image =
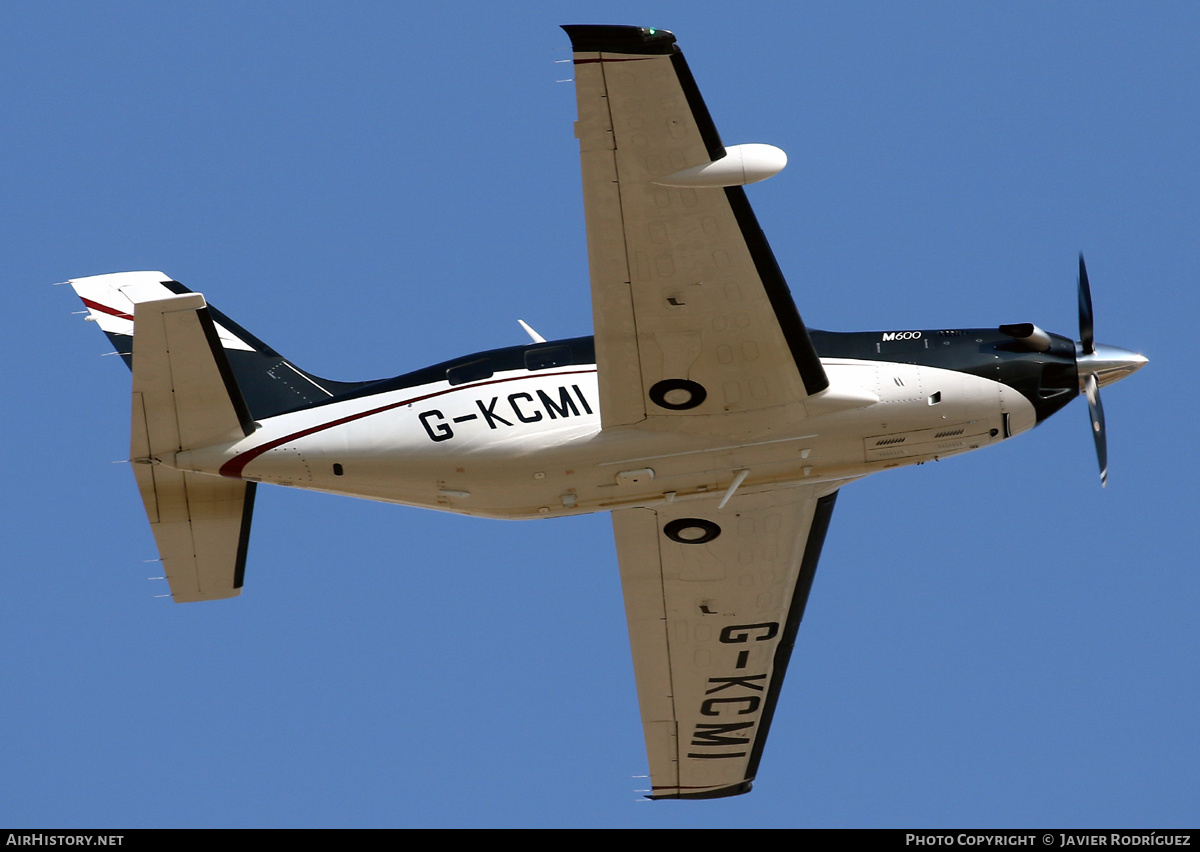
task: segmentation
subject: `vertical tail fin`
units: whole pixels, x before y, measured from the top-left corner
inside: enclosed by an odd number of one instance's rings
[[[217,336],[252,417],[258,420],[325,401],[370,382],[338,382],[317,377],[299,368],[210,305],[209,310]],[[109,338],[126,363],[132,368],[135,306],[140,303],[193,292],[160,271],[144,271],[101,275],[69,280],[71,285],[90,312],[88,319],[96,322]]]

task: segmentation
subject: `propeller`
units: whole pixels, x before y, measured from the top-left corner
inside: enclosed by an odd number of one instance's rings
[[[1078,293],[1080,338],[1077,344],[1076,364],[1079,381],[1088,403],[1089,415],[1100,470],[1101,486],[1106,486],[1108,472],[1105,422],[1099,391],[1100,386],[1115,382],[1143,367],[1149,361],[1142,355],[1116,347],[1096,344],[1094,338],[1093,311],[1089,280],[1082,252],[1079,257]]]
[[[1095,372],[1087,372],[1085,378],[1084,370],[1080,368],[1079,373],[1084,382],[1084,389],[1088,404],[1089,414],[1100,471],[1101,486],[1105,488],[1107,481],[1107,443],[1102,404],[1099,395],[1099,383]],[[1080,338],[1079,345],[1084,356],[1095,355],[1093,308],[1089,282],[1084,257],[1081,252],[1079,256],[1078,298]]]
[[[1080,252],[1079,259],[1078,290],[1080,342],[1084,354],[1091,354],[1095,352],[1092,302],[1089,281],[1083,254]]]
[[[1099,386],[1095,373],[1088,373],[1085,382],[1085,392],[1089,409],[1089,413],[1100,471],[1101,485],[1106,486],[1108,470],[1107,465],[1107,448],[1103,409],[1099,395]]]

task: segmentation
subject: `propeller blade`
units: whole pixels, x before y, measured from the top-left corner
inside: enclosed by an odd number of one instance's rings
[[[1106,485],[1108,468],[1107,461],[1107,449],[1104,416],[1099,394],[1099,387],[1095,373],[1089,373],[1086,380],[1085,391],[1089,408],[1089,413],[1100,471],[1102,488]]]
[[[1084,354],[1091,354],[1095,352],[1092,301],[1089,282],[1083,255],[1079,254],[1079,268],[1078,291],[1080,339]]]

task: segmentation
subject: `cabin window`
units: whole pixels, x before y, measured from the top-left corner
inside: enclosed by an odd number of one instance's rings
[[[489,378],[494,374],[491,360],[486,358],[453,366],[447,369],[446,374],[447,381],[451,385],[457,385]]]
[[[529,349],[525,351],[524,358],[526,369],[533,371],[568,365],[572,363],[572,354],[570,348],[566,346],[553,346]]]

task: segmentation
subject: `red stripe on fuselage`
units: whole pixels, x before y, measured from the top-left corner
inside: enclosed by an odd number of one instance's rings
[[[268,451],[300,438],[360,419],[417,402],[459,391],[468,390],[489,385],[533,378],[569,375],[580,375],[597,372],[593,370],[569,371],[531,375],[525,375],[487,381],[455,387],[407,399],[369,410],[350,415],[293,433],[251,449],[232,458],[220,468],[220,475],[232,478],[240,478],[245,467],[256,458]]]

